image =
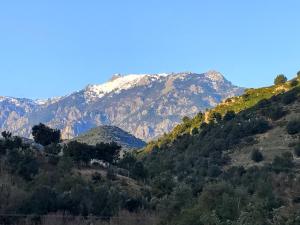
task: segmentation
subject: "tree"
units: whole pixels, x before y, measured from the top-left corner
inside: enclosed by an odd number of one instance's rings
[[[300,79],[300,71],[298,71],[297,74],[297,78]]]
[[[216,112],[215,113],[214,111],[210,117],[209,121],[213,123],[218,123],[222,121],[222,117],[220,113]]]
[[[12,133],[7,131],[3,131],[1,134],[4,139],[8,139],[12,137]]]
[[[65,145],[63,150],[64,156],[67,156],[73,159],[78,165],[82,162],[86,165],[90,162],[90,160],[94,158],[93,156],[94,156],[93,146],[90,146],[84,143],[82,143],[75,141],[71,141],[71,142],[66,145]]]
[[[277,85],[283,84],[287,82],[287,79],[285,75],[281,74],[277,76],[274,81],[274,84]]]
[[[223,119],[225,120],[223,121],[229,121],[235,118],[236,115],[234,111],[231,110],[227,112],[226,113]]]
[[[32,135],[34,138],[35,142],[36,142],[44,146],[46,146],[52,143],[59,143],[61,139],[61,134],[60,130],[50,128],[45,125],[41,123],[40,124],[33,127],[32,130]]]
[[[261,152],[257,149],[254,149],[251,153],[251,160],[253,160],[255,162],[259,162],[263,160],[263,156]]]

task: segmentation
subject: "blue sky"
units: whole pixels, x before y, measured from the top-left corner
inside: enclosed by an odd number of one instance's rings
[[[62,95],[82,88],[89,83],[101,83],[108,80],[113,73],[152,73],[185,71],[202,72],[212,69],[220,71],[235,84],[248,87],[256,87],[271,84],[276,74],[285,73],[290,79],[300,68],[300,0],[253,0],[249,1],[231,0],[131,0],[90,0],[84,1],[74,0],[12,1],[0,1],[0,95],[35,98],[43,98]]]

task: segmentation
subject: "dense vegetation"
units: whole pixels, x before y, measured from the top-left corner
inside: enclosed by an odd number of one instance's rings
[[[199,113],[193,119],[186,117],[174,130],[157,141],[151,143],[141,152],[134,154],[126,153],[123,158],[119,158],[120,148],[116,143],[100,143],[93,146],[77,142],[61,143],[60,132],[41,124],[33,128],[33,136],[36,142],[42,144],[42,148],[4,131],[0,140],[0,224],[25,224],[22,218],[12,215],[23,215],[34,224],[44,224],[43,219],[47,215],[61,216],[63,220],[59,224],[75,224],[75,219],[79,217],[85,222],[76,224],[101,224],[122,217],[125,213],[129,218],[136,217],[140,218],[144,215],[144,224],[177,225],[293,225],[300,224],[300,165],[299,161],[300,151],[300,130],[299,121],[300,89],[299,84],[294,85],[292,81],[280,81],[271,87],[247,90],[243,96],[232,98],[206,113]],[[274,154],[271,161],[266,160],[264,149],[252,147],[276,129],[280,130],[279,138],[291,140],[287,142],[284,151]],[[249,164],[244,166],[236,166],[232,155],[242,149],[250,149],[247,158]],[[72,218],[73,221],[66,223],[65,218]],[[142,224],[139,220],[128,224]],[[145,220],[154,217],[156,220]]]
[[[135,168],[140,169],[136,161],[128,161],[126,165],[133,168],[132,172],[137,181],[119,175],[116,173],[120,148],[117,144],[113,143],[108,144],[100,143],[95,146],[91,146],[76,142],[71,142],[67,144],[57,144],[57,138],[53,138],[51,142],[47,143],[50,135],[57,132],[43,125],[39,125],[40,129],[34,127],[33,132],[38,136],[39,143],[47,144],[43,150],[37,149],[30,144],[24,142],[21,138],[12,136],[9,132],[3,132],[0,141],[0,224],[13,224],[17,223],[24,224],[24,219],[19,215],[36,215],[27,218],[32,219],[32,224],[41,224],[43,216],[51,214],[65,218],[80,216],[87,217],[92,216],[100,221],[104,220],[108,220],[124,211],[131,213],[151,211],[143,190],[137,182],[139,179],[139,172],[135,172]],[[94,165],[91,165],[91,160],[94,160]]]
[[[299,106],[300,98],[300,87],[295,87],[284,93],[280,93],[261,100],[255,105],[235,114],[236,103],[225,113],[221,114],[218,107],[211,111],[210,117],[207,122],[203,119],[198,129],[195,124],[205,116],[199,113],[194,119],[184,118],[183,124],[176,127],[172,133],[157,141],[152,143],[140,154],[149,175],[148,180],[152,188],[152,193],[157,202],[158,209],[162,212],[163,224],[182,225],[204,225],[227,224],[233,225],[255,224],[259,225],[272,224],[300,224],[300,203],[299,199],[300,193],[300,178],[298,161],[294,157],[300,156],[299,143],[299,116],[287,122],[280,119],[286,116],[294,110],[295,106]],[[254,161],[252,166],[247,168],[242,166],[231,166],[230,152],[234,149],[243,148],[257,142],[256,136],[267,132],[278,126],[286,126],[285,133],[298,142],[293,143],[294,151],[275,155],[271,163],[259,163],[264,161],[263,153],[257,149],[253,149],[248,159]],[[185,131],[195,126],[189,133]],[[259,94],[266,91],[258,89]],[[255,89],[252,90],[254,96]]]

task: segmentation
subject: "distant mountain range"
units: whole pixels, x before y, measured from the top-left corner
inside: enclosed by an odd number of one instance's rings
[[[184,116],[193,116],[198,112],[215,106],[223,100],[229,97],[241,94],[244,89],[234,85],[223,77],[219,72],[213,71],[200,74],[188,72],[165,74],[148,74],[114,75],[111,80],[103,84],[97,85],[89,85],[82,90],[70,94],[66,96],[44,100],[35,100],[7,97],[0,97],[0,129],[10,131],[17,135],[29,137],[32,126],[41,122],[53,127],[62,130],[63,138],[68,139],[75,137],[87,131],[92,128],[102,125],[112,125],[117,126],[144,140],[150,140],[170,131],[173,127],[179,123]]]

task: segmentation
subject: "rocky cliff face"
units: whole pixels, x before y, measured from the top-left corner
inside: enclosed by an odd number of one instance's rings
[[[40,122],[62,130],[63,137],[67,139],[74,137],[92,128],[102,125],[112,125],[117,126],[144,140],[149,140],[159,136],[166,132],[169,132],[174,126],[180,122],[183,116],[193,116],[198,112],[214,106],[225,98],[243,93],[243,89],[233,85],[228,81],[219,73],[214,71],[201,74],[190,73],[155,74],[125,75],[127,76],[115,75],[109,82],[99,85],[89,85],[84,89],[66,96],[45,101],[34,101],[26,99],[18,99],[1,97],[0,102],[0,124],[1,130],[9,130],[16,134],[28,137],[32,126]]]

